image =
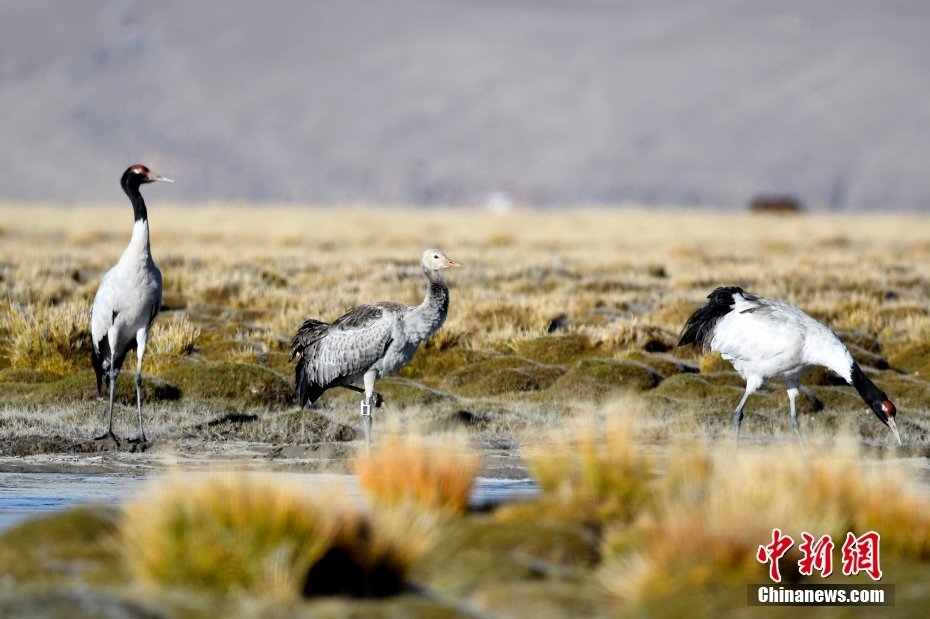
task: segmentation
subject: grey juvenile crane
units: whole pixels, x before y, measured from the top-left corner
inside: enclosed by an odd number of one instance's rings
[[[424,301],[417,307],[397,302],[379,302],[355,307],[330,324],[311,319],[302,324],[292,341],[293,357],[298,357],[295,374],[296,392],[300,406],[313,403],[329,388],[341,386],[366,394],[361,406],[367,446],[370,442],[371,417],[370,408],[372,401],[379,407],[382,398],[373,391],[376,380],[400,370],[412,359],[419,345],[440,329],[447,317],[450,297],[449,290],[439,271],[445,268],[462,266],[446,257],[439,249],[427,249],[422,256],[421,267],[430,287]],[[364,390],[354,385],[363,380]]]
[[[801,439],[795,404],[800,387],[800,379],[815,366],[823,366],[833,371],[854,387],[878,419],[890,428],[899,444],[901,440],[895,422],[896,408],[886,395],[862,371],[840,339],[827,327],[793,306],[749,293],[738,287],[719,287],[708,296],[709,302],[688,319],[678,345],[692,344],[698,348],[721,352],[746,382],[746,390],[734,413],[733,420],[737,445],[744,406],[748,397],[767,380],[783,380],[789,397],[791,425],[797,438]]]
[[[149,329],[161,307],[162,297],[162,277],[151,256],[147,212],[146,206],[139,189],[142,184],[159,181],[174,182],[153,173],[143,165],[133,165],[125,171],[121,179],[121,186],[131,201],[135,219],[131,240],[119,261],[102,279],[94,300],[91,322],[92,342],[92,363],[96,373],[98,393],[102,394],[102,382],[105,375],[109,376],[109,417],[108,432],[97,439],[111,438],[119,442],[112,430],[115,383],[126,354],[134,348],[137,352],[137,371],[135,379],[139,422],[139,435],[136,441],[145,443],[141,407],[141,373]]]

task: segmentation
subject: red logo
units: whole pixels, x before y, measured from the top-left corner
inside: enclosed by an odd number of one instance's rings
[[[815,544],[813,535],[803,531],[802,536],[804,541],[800,544],[799,548],[805,556],[798,562],[801,575],[811,576],[815,568],[821,572],[821,577],[826,578],[833,572],[832,555],[834,544],[829,535],[823,535]]]
[[[778,565],[778,561],[791,547],[795,541],[789,536],[782,536],[780,529],[774,528],[772,538],[772,543],[766,546],[759,546],[756,557],[759,562],[764,564],[770,562],[769,570],[771,579],[775,582],[781,582],[781,577]]]
[[[876,582],[882,578],[880,566],[880,535],[874,531],[870,531],[857,538],[852,532],[848,532],[842,548],[842,573],[848,577],[865,571]],[[821,577],[825,578],[832,574],[833,568],[832,552],[835,546],[829,535],[824,535],[817,540],[810,533],[802,532],[802,543],[798,546],[804,557],[798,562],[800,575],[811,576],[815,569],[821,572]],[[778,562],[793,545],[795,541],[789,536],[783,535],[780,529],[774,528],[772,534],[772,542],[766,546],[759,545],[756,556],[757,560],[764,564],[769,563],[769,574],[772,581],[782,582]]]
[[[879,562],[879,549],[880,537],[878,533],[871,531],[857,538],[849,531],[842,548],[843,564],[843,575],[856,575],[861,571],[865,571],[873,580],[877,581],[881,579],[882,575]]]

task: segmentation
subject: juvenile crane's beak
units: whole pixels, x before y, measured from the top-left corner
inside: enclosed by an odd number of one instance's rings
[[[446,267],[458,267],[463,268],[463,265],[460,264],[447,258],[446,257],[443,261],[443,266]]]

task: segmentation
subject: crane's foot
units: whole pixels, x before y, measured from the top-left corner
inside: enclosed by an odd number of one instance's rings
[[[105,434],[94,438],[95,441],[104,440],[113,440],[118,447],[120,445],[120,441],[111,429]]]
[[[128,443],[133,444],[143,444],[147,443],[147,440],[144,434],[132,439],[127,439]]]

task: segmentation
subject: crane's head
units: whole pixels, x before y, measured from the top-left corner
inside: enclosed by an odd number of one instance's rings
[[[895,419],[896,413],[896,409],[893,403],[885,396],[880,400],[873,402],[871,407],[876,416],[887,426],[891,429],[897,440],[899,445],[902,444],[899,433],[897,429]]]
[[[444,268],[453,267],[462,267],[462,265],[447,258],[441,250],[435,249],[427,249],[422,256],[421,263],[424,269],[431,271],[437,271]]]
[[[168,182],[173,183],[174,181],[165,177],[155,174],[145,166],[140,164],[136,164],[128,168],[125,172],[121,180],[121,185],[125,188],[132,185],[137,187],[142,184],[157,182]]]

